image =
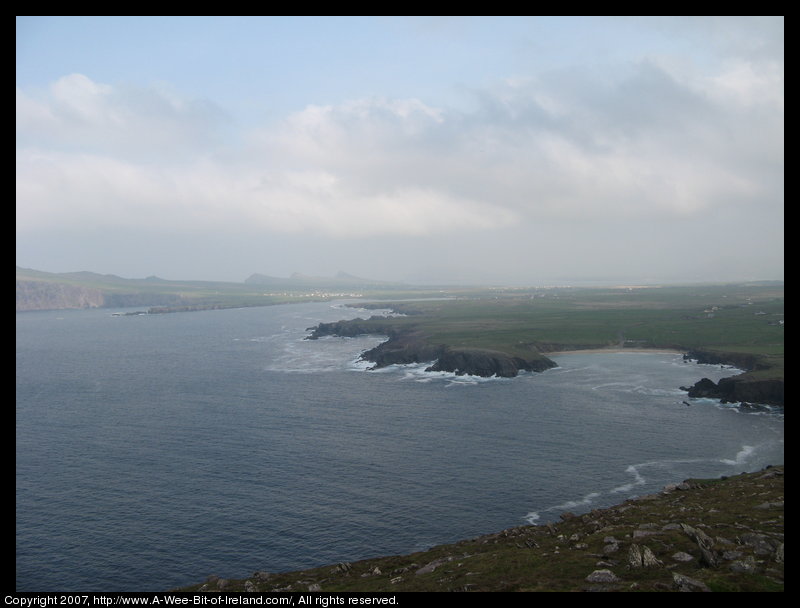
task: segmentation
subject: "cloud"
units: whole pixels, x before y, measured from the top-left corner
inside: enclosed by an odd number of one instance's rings
[[[233,138],[221,137],[224,113],[207,102],[186,99],[162,87],[138,88],[98,83],[81,74],[65,75],[39,97],[17,90],[17,220],[19,229],[93,222],[110,226],[158,226],[191,231],[236,231],[321,235],[343,238],[383,235],[427,236],[465,231],[481,232],[546,221],[582,223],[692,217],[732,205],[754,205],[782,198],[774,180],[783,170],[783,74],[778,63],[762,71],[750,60],[729,61],[723,69],[703,75],[649,58],[602,73],[570,67],[476,89],[471,110],[431,106],[418,99],[362,98],[335,105],[310,105],[268,126],[246,127]]]
[[[42,146],[52,149],[82,153],[102,154],[143,162],[161,161],[201,150],[220,141],[220,131],[226,120],[224,113],[212,103],[200,100],[187,100],[169,90],[166,86],[156,87],[115,86],[95,82],[83,74],[69,74],[53,82],[44,94],[35,96],[16,88],[16,114],[18,146]]]

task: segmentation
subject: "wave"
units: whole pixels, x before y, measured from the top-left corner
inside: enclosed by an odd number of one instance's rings
[[[570,500],[560,504],[545,509],[540,512],[532,511],[525,515],[524,519],[529,523],[535,525],[540,518],[542,513],[553,512],[561,513],[590,505],[603,494],[600,492],[590,492],[582,498],[577,500]]]
[[[661,491],[665,485],[683,480],[692,476],[694,471],[715,470],[711,475],[731,474],[735,472],[718,469],[714,464],[737,468],[736,472],[762,467],[764,463],[758,463],[756,457],[759,451],[759,446],[743,445],[733,458],[705,459],[669,459],[632,464],[626,467],[625,473],[632,477],[631,481],[608,489],[589,492],[580,498],[567,501],[535,511],[528,512],[522,519],[533,525],[537,525],[545,514],[551,513],[559,515],[564,512],[577,509],[584,511],[593,504],[599,502],[607,506],[614,504],[620,499],[608,500],[611,496],[625,495],[632,498],[643,493],[633,494],[636,488],[652,492]]]
[[[731,465],[740,466],[746,463],[749,457],[752,456],[756,449],[754,446],[744,445],[740,451],[736,455],[735,459],[721,459],[720,462]]]
[[[493,382],[508,381],[508,378],[492,377],[484,377],[466,374],[462,375],[446,371],[427,371],[429,367],[435,363],[435,361],[401,364],[394,364],[379,368],[373,368],[371,363],[361,360],[357,360],[350,363],[350,369],[357,371],[366,370],[374,374],[397,374],[400,381],[410,381],[426,384],[439,381],[444,383],[446,387],[455,386],[473,386]]]

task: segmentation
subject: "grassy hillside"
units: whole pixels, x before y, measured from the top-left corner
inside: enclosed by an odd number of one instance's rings
[[[641,497],[607,509],[598,509],[577,517],[566,512],[559,523],[538,526],[522,526],[408,555],[376,557],[353,563],[332,564],[302,571],[283,573],[255,572],[248,578],[226,579],[215,576],[179,591],[345,592],[466,591],[784,591],[784,468],[780,466],[753,473],[715,480],[688,480],[658,494]]]

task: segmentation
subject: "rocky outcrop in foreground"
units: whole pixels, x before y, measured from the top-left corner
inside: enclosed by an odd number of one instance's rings
[[[660,493],[638,497],[606,509],[597,509],[581,515],[562,513],[560,521],[538,526],[522,526],[404,556],[381,557],[287,573],[272,573],[262,570],[245,579],[227,579],[217,576],[180,591],[315,592],[492,591],[784,591],[784,466],[726,478],[711,480],[688,480],[664,488]]]

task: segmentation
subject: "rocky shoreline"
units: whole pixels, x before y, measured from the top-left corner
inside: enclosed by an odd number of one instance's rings
[[[558,522],[535,526],[521,526],[407,555],[376,557],[356,562],[332,564],[302,571],[279,573],[257,571],[247,578],[235,580],[211,575],[204,582],[177,590],[198,592],[337,593],[363,592],[380,593],[447,591],[534,591],[742,592],[784,591],[784,467],[780,465],[749,473],[716,479],[691,479],[665,487],[661,492],[629,499],[613,507],[593,510],[580,516],[565,511]]]
[[[352,337],[364,335],[385,335],[389,339],[362,354],[360,358],[373,364],[373,370],[393,365],[434,362],[425,370],[483,377],[516,377],[521,371],[540,372],[558,365],[553,360],[533,349],[529,356],[522,357],[495,350],[474,348],[455,347],[445,344],[430,344],[425,335],[411,324],[398,326],[394,319],[378,316],[368,318],[323,323],[307,329],[312,333],[305,339],[314,340],[325,336]],[[746,373],[725,378],[716,383],[705,377],[690,387],[679,387],[691,398],[717,398],[724,403],[741,403],[784,406],[784,383],[782,378],[760,378],[747,374],[765,368],[757,356],[744,353],[725,353],[696,349],[684,353],[684,360],[705,364],[728,365],[743,369]],[[556,346],[550,345],[553,350],[558,350]]]
[[[723,403],[739,403],[784,406],[784,382],[782,378],[768,378],[756,377],[746,372],[754,372],[765,368],[755,355],[736,353],[722,353],[700,350],[691,350],[684,355],[684,360],[693,360],[703,364],[731,365],[746,370],[744,374],[723,378],[716,383],[707,378],[703,378],[690,387],[682,387],[690,398],[705,398],[718,399]]]
[[[306,338],[311,340],[326,336],[352,337],[363,335],[386,335],[388,340],[361,354],[361,359],[374,364],[373,370],[392,365],[433,362],[425,371],[450,372],[459,375],[472,375],[482,377],[515,377],[522,371],[542,371],[557,366],[555,362],[537,352],[533,352],[527,357],[517,356],[495,350],[474,348],[458,348],[443,344],[430,344],[423,334],[410,327],[398,328],[386,322],[385,317],[372,317],[366,320],[360,319],[323,323],[308,329],[313,332]]]

